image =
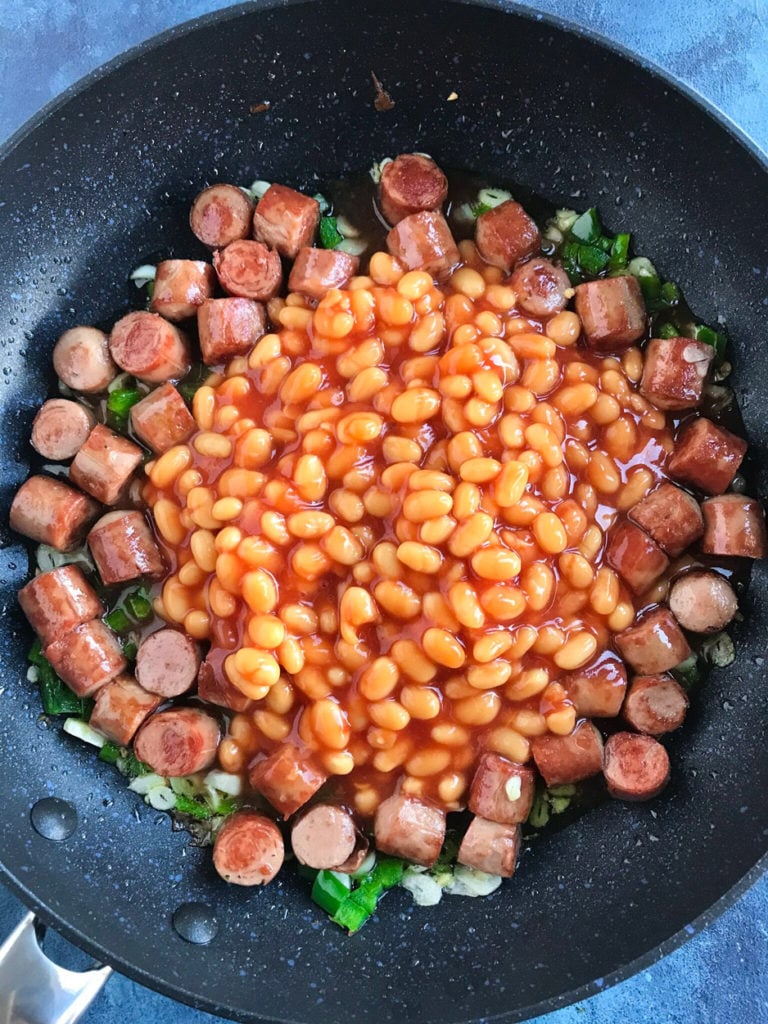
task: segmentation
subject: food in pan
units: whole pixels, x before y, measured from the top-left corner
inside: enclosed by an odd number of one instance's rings
[[[675,285],[661,279],[647,258],[631,257],[629,234],[606,235],[594,209],[535,218],[509,193],[446,174],[426,154],[404,154],[374,167],[375,184],[333,187],[334,205],[281,184],[212,185],[193,200],[189,224],[209,258],[171,258],[132,275],[150,291],[148,308],[130,311],[108,329],[74,326],[56,342],[53,357],[62,395],[45,402],[34,421],[31,442],[43,462],[12,501],[11,522],[48,560],[18,596],[39,641],[30,655],[48,713],[66,713],[66,730],[97,745],[153,806],[174,811],[212,841],[215,869],[229,883],[248,886],[270,882],[289,851],[313,881],[313,898],[350,932],[364,924],[385,890],[400,882],[425,904],[447,892],[486,893],[513,874],[524,838],[606,794],[621,800],[649,800],[663,791],[672,770],[662,737],[683,724],[701,662],[728,663],[734,647],[724,629],[735,618],[749,560],[767,554],[762,505],[745,494],[745,442],[728,388],[723,333],[696,322]]]

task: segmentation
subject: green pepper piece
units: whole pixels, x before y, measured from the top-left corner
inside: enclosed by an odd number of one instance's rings
[[[403,861],[398,859],[386,857],[381,857],[374,867],[368,878],[382,889],[391,888],[399,884],[403,877],[404,867]]]
[[[333,917],[338,911],[340,907],[350,896],[350,891],[345,884],[330,871],[326,870],[320,870],[315,877],[311,893],[312,900]]]
[[[123,633],[131,630],[131,623],[128,617],[122,607],[118,606],[104,616],[104,621],[115,633]]]
[[[617,273],[625,270],[627,265],[630,240],[630,233],[619,233],[614,237],[611,247],[608,268],[610,273]]]
[[[214,816],[214,811],[208,806],[193,798],[178,793],[176,796],[175,811],[189,815],[199,820],[206,820]]]
[[[151,616],[153,611],[151,602],[148,594],[145,588],[141,587],[127,595],[124,602],[129,614],[135,619],[142,622]]]
[[[100,760],[113,765],[116,765],[117,761],[121,754],[120,747],[112,741],[108,741],[100,748],[98,756]]]
[[[132,388],[122,388],[109,393],[107,400],[107,410],[120,419],[126,419],[130,410],[142,397],[141,393],[138,389]]]
[[[656,336],[662,339],[670,339],[679,336],[679,329],[673,323],[665,322],[658,329],[655,336]]]
[[[660,291],[660,299],[664,306],[669,307],[674,307],[680,302],[680,292],[676,283],[671,281],[667,281],[662,284]]]
[[[718,362],[724,357],[726,344],[726,338],[724,334],[702,324],[695,324],[693,330],[693,337],[697,340],[712,347],[715,351],[715,357]]]
[[[337,229],[337,217],[324,217],[320,219],[319,230],[320,245],[326,249],[333,249],[342,241],[344,237]]]
[[[124,755],[120,755],[118,767],[125,775],[131,778],[137,778],[153,773],[153,769],[148,765],[140,761],[131,750]]]
[[[342,902],[333,916],[333,922],[345,929],[351,934],[356,933],[370,917],[372,915],[367,910],[352,899],[353,893],[347,899]]]
[[[601,236],[602,230],[596,208],[592,207],[579,216],[570,229],[571,236],[580,242],[591,244],[596,243]]]
[[[81,718],[85,717],[85,704],[83,700],[75,695],[57,675],[50,664],[45,658],[39,665],[39,686],[44,713],[55,716],[64,714]]]

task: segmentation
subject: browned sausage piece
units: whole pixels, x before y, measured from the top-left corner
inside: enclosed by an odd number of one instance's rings
[[[703,534],[704,528],[703,518],[699,504],[691,495],[672,484],[664,482],[635,505],[628,513],[629,519],[640,527],[671,557],[676,557],[698,540]]]
[[[222,287],[229,295],[260,301],[266,301],[274,296],[279,289],[282,281],[282,267],[279,254],[258,241],[243,240],[233,243],[222,250],[216,250],[212,261]]]
[[[200,666],[197,691],[199,698],[204,702],[224,707],[236,712],[243,712],[252,707],[253,701],[247,697],[230,682],[223,669],[221,652],[217,652],[220,656],[214,660],[206,659]],[[224,656],[230,652],[225,651]]]
[[[104,504],[111,505],[117,502],[142,459],[142,451],[137,445],[101,424],[96,424],[86,442],[77,454],[69,469],[69,475],[72,482]]]
[[[56,374],[63,383],[73,390],[90,394],[104,391],[117,374],[117,369],[110,355],[107,334],[93,327],[77,326],[66,331],[57,341],[53,350],[53,363]]]
[[[667,608],[659,608],[645,616],[637,623],[615,636],[615,642],[623,658],[638,674],[651,675],[665,672],[684,661],[691,653],[690,648],[676,620]]]
[[[114,635],[100,619],[94,619],[75,628],[44,648],[44,655],[64,682],[80,697],[90,696],[126,669],[127,662]]]
[[[644,352],[645,362],[639,389],[640,393],[660,409],[667,410],[681,410],[697,406],[701,400],[704,383],[714,356],[714,348],[699,341],[683,337],[667,339],[651,339]]]
[[[224,362],[233,356],[247,354],[266,330],[266,313],[263,305],[250,299],[229,297],[222,299],[209,299],[200,306],[197,317],[199,338],[203,361],[208,365]]]
[[[97,521],[88,534],[87,542],[95,563],[103,582],[107,585],[126,582],[145,575],[156,578],[164,574],[165,568],[162,556],[143,514],[138,510],[120,511],[109,512]]]
[[[130,410],[131,426],[135,434],[156,453],[161,454],[175,445],[185,442],[197,428],[196,423],[179,392],[172,384],[166,383],[159,386],[138,402]]]
[[[428,867],[433,865],[438,857],[445,838],[446,822],[445,813],[440,809],[411,797],[395,794],[382,802],[377,809],[374,822],[375,844],[380,852],[403,858]]]
[[[197,678],[200,665],[200,653],[197,644],[185,634],[172,628],[163,628],[146,637],[139,645],[136,658],[136,676],[145,690],[165,698],[171,698],[179,696],[192,688]]]
[[[609,794],[614,798],[629,801],[640,801],[653,798],[661,792],[669,781],[670,773],[669,757],[664,747],[650,736],[625,732],[611,735],[606,744],[603,769]]]
[[[280,746],[267,757],[251,765],[249,776],[251,785],[263,795],[286,819],[302,806],[317,792],[327,779],[327,774],[317,767],[309,755],[302,753],[293,745],[286,743]]]
[[[344,288],[359,269],[359,258],[340,251],[308,247],[300,250],[294,263],[288,281],[289,291],[301,293],[319,301],[331,288]]]
[[[623,661],[607,650],[597,660],[582,668],[563,677],[562,682],[575,708],[578,717],[597,718],[615,717],[619,714],[627,687],[627,675]]]
[[[712,633],[723,629],[734,617],[738,610],[738,602],[732,587],[725,577],[716,572],[707,570],[692,570],[676,578],[671,584],[668,601],[670,609],[683,628],[698,633]]]
[[[216,280],[215,273],[211,265],[203,261],[174,259],[160,262],[157,267],[150,310],[172,321],[180,321],[195,315],[199,306],[213,294]]]
[[[578,782],[598,774],[602,769],[603,746],[602,736],[594,725],[588,720],[583,720],[576,725],[573,732],[566,736],[547,734],[533,737],[531,741],[531,750],[537,767],[548,787]]]
[[[251,810],[243,809],[236,812],[226,819],[216,838],[213,853],[214,866],[219,875],[229,883],[244,886],[262,885],[271,881],[279,871],[284,861],[284,842],[275,822]]]
[[[726,494],[705,500],[701,505],[706,527],[701,550],[708,554],[754,558],[764,558],[768,553],[768,541],[764,510],[757,500],[738,494]]]
[[[320,220],[320,209],[318,201],[286,186],[273,183],[256,205],[253,215],[253,237],[286,258],[294,259],[301,248],[311,245]]]
[[[50,399],[41,406],[33,421],[31,433],[31,444],[40,455],[52,461],[63,461],[73,458],[79,449],[85,442],[95,422],[93,414],[89,409],[80,403],[64,399]]]
[[[621,351],[640,339],[646,332],[646,311],[640,287],[635,277],[628,275],[618,277],[606,278],[578,285],[575,289],[575,309],[581,320],[588,347],[600,353]]]
[[[643,594],[663,573],[669,565],[669,560],[659,546],[639,527],[625,520],[614,525],[610,531],[606,551],[607,562],[623,579],[635,594]]]
[[[480,255],[487,262],[500,268],[507,273],[521,260],[536,253],[540,248],[541,239],[539,231],[535,223],[520,204],[512,200],[508,200],[479,216],[476,221],[475,240]]]
[[[658,736],[679,728],[683,723],[689,704],[685,691],[672,677],[665,675],[635,676],[629,689],[622,711],[622,716],[631,727],[641,733]]]
[[[251,200],[239,187],[229,184],[216,184],[201,191],[193,201],[190,212],[190,225],[193,232],[202,243],[211,248],[222,248],[237,240],[247,238],[250,233],[253,206]]]
[[[520,843],[521,831],[520,825],[505,825],[476,815],[470,824],[460,846],[457,858],[458,862],[472,868],[494,875],[507,878],[513,875],[516,865]]]
[[[380,184],[379,205],[382,215],[393,226],[405,217],[423,210],[439,210],[447,198],[448,182],[443,172],[431,158],[418,154],[401,154],[382,168]]]
[[[303,813],[292,826],[291,839],[293,850],[299,862],[312,868],[320,869],[334,869],[344,864],[353,853],[357,842],[357,831],[351,814],[341,807],[329,804],[316,804]]]
[[[433,211],[423,211],[410,215],[397,223],[387,235],[387,246],[390,253],[408,270],[424,270],[433,277],[440,278],[447,276],[460,259],[459,252],[448,225],[441,213]]]
[[[104,607],[80,569],[73,565],[64,565],[35,577],[19,591],[18,600],[30,624],[40,638],[42,645],[46,646],[58,639],[75,627],[103,615]]]
[[[368,855],[370,845],[367,839],[362,833],[357,832],[355,849],[347,860],[335,868],[336,872],[351,874],[359,870]]]
[[[184,377],[190,368],[190,354],[188,341],[178,329],[158,314],[144,311],[136,311],[126,315],[113,326],[109,341],[110,351],[114,360],[121,369],[148,383],[160,383]]]
[[[519,266],[513,273],[509,281],[509,285],[517,295],[517,305],[527,314],[537,317],[549,316],[561,312],[566,306],[572,291],[570,280],[564,270],[543,258],[534,258]]]
[[[162,698],[149,693],[140,686],[132,676],[125,674],[118,676],[99,690],[95,700],[95,705],[88,723],[119,746],[127,746],[142,723],[162,702]]]
[[[215,760],[220,737],[219,724],[215,718],[200,709],[191,707],[177,707],[153,714],[142,726],[135,737],[134,748],[136,756],[151,767],[157,774],[167,777],[185,776],[211,767]]]
[[[747,451],[747,441],[703,417],[697,417],[685,423],[678,434],[668,468],[670,475],[708,494],[714,495],[724,493],[733,480]]]
[[[486,753],[481,758],[472,781],[468,803],[469,809],[479,817],[506,824],[512,824],[525,821],[530,812],[535,790],[535,774],[530,768],[509,761],[495,753]]]
[[[88,527],[98,513],[98,505],[89,498],[59,480],[43,476],[33,476],[24,482],[14,497],[10,510],[9,519],[11,528],[37,542],[47,544],[62,552],[69,551],[79,546],[83,541]]]

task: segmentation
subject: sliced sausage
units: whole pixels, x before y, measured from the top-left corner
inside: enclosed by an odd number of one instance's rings
[[[578,285],[575,289],[575,309],[581,320],[587,344],[590,349],[602,353],[621,351],[642,338],[646,331],[647,315],[641,289],[635,277],[628,275],[596,280]]]
[[[475,230],[475,241],[481,257],[487,262],[509,273],[518,262],[538,252],[540,248],[541,239],[538,227],[520,204],[511,199],[480,215],[477,219]]]
[[[407,216],[425,210],[439,210],[447,198],[448,190],[447,178],[437,164],[430,158],[420,154],[401,154],[382,168],[380,183],[379,205],[382,215],[392,226]]]
[[[686,492],[672,484],[664,482],[635,505],[628,513],[629,519],[643,529],[668,556],[676,557],[693,544],[703,535],[704,525],[702,513],[698,502]]]
[[[126,673],[118,676],[98,691],[89,724],[115,743],[124,747],[128,745],[139,728],[148,716],[153,713],[162,702],[162,698],[148,692],[139,685],[133,677]]]
[[[94,414],[85,406],[77,402],[64,399],[50,399],[41,406],[33,421],[31,433],[31,445],[43,458],[53,461],[65,461],[71,459],[85,442],[95,422]]]
[[[704,383],[714,357],[714,348],[699,341],[683,337],[666,339],[651,339],[644,352],[645,363],[638,391],[661,410],[681,410],[696,407],[701,400]]]
[[[251,765],[249,776],[252,787],[258,791],[286,818],[300,808],[317,792],[327,779],[327,774],[317,767],[309,754],[302,753],[292,744],[284,743],[268,756]]]
[[[622,711],[623,718],[634,729],[641,733],[657,736],[675,730],[683,724],[689,704],[685,690],[669,675],[635,676],[629,689]]]
[[[195,315],[199,306],[213,295],[216,279],[215,273],[211,265],[203,261],[175,259],[162,261],[157,265],[150,310],[174,322],[183,320]]]
[[[516,866],[521,837],[520,824],[508,825],[476,816],[470,824],[462,840],[457,857],[459,863],[489,874],[507,878],[512,876]]]
[[[644,593],[663,573],[669,565],[668,558],[654,540],[639,527],[625,520],[614,525],[610,531],[606,551],[606,561],[623,579],[631,590],[638,595]]]
[[[190,227],[198,239],[205,245],[213,249],[222,248],[237,240],[246,238],[250,235],[253,205],[249,197],[239,187],[229,184],[216,184],[205,189],[196,196],[190,209]]]
[[[279,289],[282,281],[282,267],[279,254],[258,241],[243,240],[233,243],[222,250],[218,250],[214,253],[213,262],[221,286],[229,295],[260,301],[266,301],[274,296]]]
[[[307,247],[300,250],[294,263],[288,281],[289,291],[301,293],[319,301],[332,288],[340,289],[345,287],[357,272],[359,267],[359,258],[341,251]]]
[[[598,774],[602,769],[603,747],[602,736],[594,725],[588,720],[583,720],[576,725],[573,732],[566,736],[547,734],[531,738],[531,750],[537,767],[548,787],[578,782]]]
[[[113,326],[109,341],[110,351],[114,360],[121,369],[148,383],[160,383],[184,377],[190,368],[190,353],[188,341],[178,329],[158,314],[144,311],[135,311],[124,316]]]
[[[445,838],[446,822],[445,813],[440,809],[411,797],[395,794],[382,802],[377,809],[374,822],[375,844],[379,851],[429,867],[433,865],[440,853]]]
[[[156,453],[161,454],[170,448],[187,441],[197,428],[196,423],[181,395],[171,382],[159,386],[130,408],[131,428],[138,438]]]
[[[530,768],[509,761],[495,753],[486,753],[481,758],[472,781],[468,803],[469,810],[480,817],[507,824],[513,824],[527,820],[532,805],[535,788],[535,774]]]
[[[351,814],[341,807],[329,804],[316,804],[301,815],[291,828],[291,843],[295,854],[300,863],[315,869],[334,869],[344,864],[353,853],[357,843],[357,831]]]
[[[516,268],[510,278],[509,285],[517,295],[517,306],[525,313],[535,317],[544,317],[559,313],[566,307],[569,297],[573,292],[569,277],[561,267],[555,265],[546,259],[540,257],[532,259]]]
[[[614,798],[629,801],[640,801],[650,799],[659,794],[668,783],[670,775],[670,762],[666,750],[658,741],[647,735],[622,732],[611,736],[606,743],[603,769],[609,794]]]
[[[311,245],[320,220],[320,209],[318,201],[284,185],[273,183],[256,205],[253,215],[253,237],[288,259],[294,259],[301,248]]]
[[[702,504],[705,527],[701,550],[708,554],[763,559],[768,553],[768,541],[764,510],[757,500],[738,494],[727,494],[706,499]]]
[[[75,627],[103,615],[104,608],[96,593],[79,568],[73,565],[64,565],[35,577],[18,592],[18,600],[30,624],[45,647],[55,641]]]
[[[725,492],[739,469],[747,450],[747,441],[703,417],[697,417],[685,423],[678,434],[668,468],[671,476],[710,495],[721,494]]]
[[[185,634],[172,628],[162,628],[146,637],[139,645],[136,658],[136,677],[145,690],[165,698],[177,697],[191,690],[196,681],[200,665],[200,652],[196,643]]]
[[[226,708],[236,712],[243,712],[252,707],[253,701],[247,697],[230,682],[223,669],[221,651],[218,657],[212,652],[202,664],[199,671],[197,692],[200,699],[205,702]]]
[[[75,391],[91,394],[104,391],[117,374],[118,370],[110,355],[107,335],[97,328],[86,326],[77,326],[66,331],[57,341],[53,350],[53,363],[56,374],[65,385]]]
[[[717,572],[705,570],[692,570],[676,578],[671,584],[668,601],[670,609],[683,628],[698,633],[709,633],[721,631],[734,617],[739,609],[736,595],[728,580]]]
[[[446,220],[438,211],[423,211],[404,218],[391,229],[387,236],[387,246],[390,253],[408,270],[423,270],[436,278],[445,278],[460,259],[459,252]]]
[[[563,677],[562,682],[575,708],[578,717],[597,718],[615,717],[619,714],[627,687],[627,676],[624,664],[616,655],[607,651],[590,664]]]
[[[104,504],[111,505],[116,503],[126,488],[132,475],[142,461],[142,451],[137,445],[101,424],[97,424],[69,467],[69,475],[72,482]]]
[[[126,582],[145,576],[156,578],[164,574],[165,568],[162,556],[144,516],[139,510],[123,511],[109,512],[98,520],[88,534],[87,543],[102,580],[106,585]]]
[[[222,299],[209,299],[198,308],[198,330],[201,350],[204,363],[211,365],[223,362],[235,356],[247,354],[266,331],[267,324],[265,308],[262,304],[250,299],[229,297]]]
[[[638,674],[645,675],[664,673],[687,659],[691,653],[690,648],[676,620],[667,608],[658,608],[645,616],[637,623],[615,636],[616,646],[624,659]]]
[[[115,636],[100,619],[93,619],[76,627],[46,647],[43,653],[62,680],[80,697],[90,696],[125,670],[127,662]]]
[[[244,886],[262,885],[269,882],[277,875],[284,861],[284,844],[279,829],[271,820],[249,809],[242,809],[229,816],[225,821],[216,838],[213,851],[213,860],[216,871],[228,883]]]
[[[99,508],[94,501],[59,480],[44,476],[36,475],[27,479],[14,496],[9,515],[10,527],[19,533],[39,543],[47,544],[62,552],[70,551],[82,544],[89,525],[98,514]]]
[[[220,736],[220,728],[217,720],[199,708],[187,707],[178,707],[158,712],[150,717],[139,730],[134,741],[134,751],[139,759],[150,766],[157,774],[167,777],[177,777],[189,775],[208,768],[215,762]]]
[[[355,848],[346,861],[336,867],[335,870],[340,873],[351,874],[359,870],[365,861],[370,849],[370,844],[368,840],[359,830],[357,834]]]

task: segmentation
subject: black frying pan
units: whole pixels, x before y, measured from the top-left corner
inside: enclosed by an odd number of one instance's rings
[[[766,168],[729,130],[654,74],[591,40],[521,14],[432,0],[418,4],[327,1],[306,5],[247,5],[169,34],[98,76],[6,148],[0,167],[0,341],[2,345],[2,505],[26,476],[30,422],[50,383],[50,347],[64,327],[119,316],[134,299],[125,273],[146,258],[192,252],[185,221],[190,197],[207,180],[249,181],[256,175],[302,187],[402,150],[427,149],[441,164],[481,169],[491,178],[519,180],[558,204],[600,204],[610,226],[634,230],[639,251],[650,253],[705,320],[725,313],[736,354],[735,385],[758,467],[758,493],[768,494],[768,311],[764,273],[768,196]],[[415,909],[402,891],[388,897],[380,918],[351,939],[327,923],[290,871],[262,892],[227,888],[214,876],[208,855],[139,801],[89,751],[38,723],[38,698],[23,678],[30,634],[15,606],[15,592],[28,573],[25,549],[6,532],[1,552],[5,624],[0,641],[3,686],[0,749],[4,799],[0,851],[6,879],[25,901],[75,942],[134,978],[194,1005],[243,1020],[452,1022],[501,1015],[514,1021],[591,993],[594,978],[621,979],[680,941],[685,924],[715,914],[759,872],[768,833],[765,657],[768,612],[766,564],[755,567],[744,623],[735,629],[738,661],[709,680],[681,733],[670,738],[674,780],[662,798],[648,805],[607,804],[525,855],[514,881],[486,901],[447,900],[430,911]],[[65,843],[46,841],[30,825],[30,806],[50,793],[67,799],[77,813],[77,828]],[[219,931],[207,946],[186,943],[171,924],[175,910],[186,901],[209,903]],[[386,114],[373,108],[372,69],[391,92],[397,106]],[[272,102],[268,114],[248,111],[264,99]]]

